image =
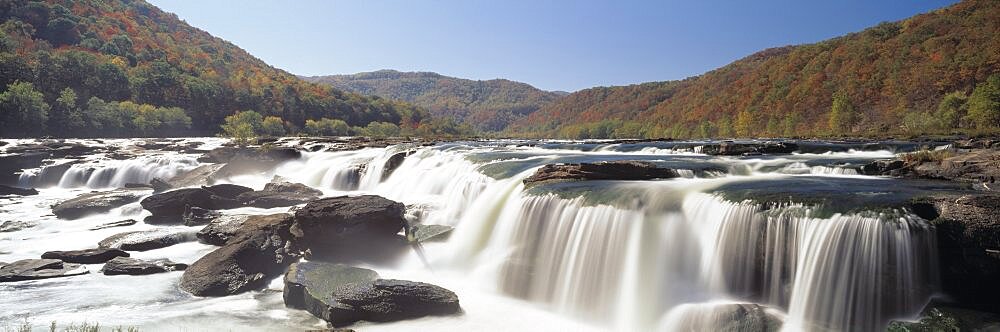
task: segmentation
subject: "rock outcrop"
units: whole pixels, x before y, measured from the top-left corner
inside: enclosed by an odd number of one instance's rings
[[[199,240],[204,243],[220,246],[225,245],[231,238],[235,236],[239,229],[251,216],[249,215],[223,215],[213,220],[196,234]]]
[[[176,217],[180,218],[188,207],[197,207],[210,210],[228,209],[238,207],[241,205],[234,197],[227,197],[221,196],[207,189],[211,187],[204,188],[190,188],[178,189],[152,195],[139,202],[143,208],[150,211],[154,217]]]
[[[702,145],[701,153],[712,155],[738,156],[745,155],[772,154],[788,154],[796,151],[800,148],[797,144],[789,142],[735,142],[728,141],[719,143]]]
[[[641,161],[610,161],[608,162],[569,164],[548,164],[540,168],[531,176],[522,181],[526,184],[532,184],[545,181],[564,180],[642,180],[675,178],[680,176],[676,170],[658,167],[653,163]]]
[[[242,204],[248,206],[262,208],[269,208],[290,206],[307,203],[323,195],[322,191],[299,183],[281,182],[272,182],[267,184],[261,191],[257,191],[241,193],[236,199]]]
[[[66,263],[57,259],[26,259],[13,262],[0,267],[0,282],[8,282],[30,280],[64,277],[85,274],[89,272],[78,264]]]
[[[0,196],[25,196],[38,195],[38,190],[31,188],[22,188],[3,185],[0,185]]]
[[[118,257],[129,257],[129,254],[123,250],[111,248],[97,248],[90,249],[67,251],[51,251],[43,253],[41,258],[46,259],[58,259],[68,263],[91,264],[95,264],[104,263]]]
[[[105,213],[115,208],[138,201],[143,197],[151,193],[150,190],[143,188],[131,188],[127,189],[119,189],[108,191],[94,192],[86,193],[71,199],[58,203],[52,207],[53,214],[60,218],[67,219],[77,219],[92,214]]]
[[[308,252],[307,256],[336,261],[375,261],[385,259],[406,249],[405,240],[397,235],[403,228],[406,223],[404,216],[405,205],[372,194],[361,196],[343,196],[318,199],[307,204],[295,212],[295,221],[290,231],[297,245]]]
[[[182,277],[180,285],[182,289],[198,296],[225,296],[265,287],[270,280],[282,274],[285,270],[297,257],[288,240],[292,236],[288,233],[292,223],[292,216],[288,214],[277,214],[265,216],[253,216],[248,219],[225,245],[201,258],[189,266]]]

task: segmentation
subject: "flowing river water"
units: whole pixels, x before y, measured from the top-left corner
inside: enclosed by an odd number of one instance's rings
[[[890,320],[914,318],[937,290],[935,230],[928,222],[903,208],[905,200],[922,192],[954,189],[945,184],[858,175],[860,165],[917,148],[904,142],[873,145],[800,142],[801,150],[793,154],[726,157],[701,154],[703,142],[652,142],[482,141],[442,143],[431,146],[402,145],[342,152],[316,151],[282,164],[265,174],[235,176],[224,181],[260,189],[276,175],[324,190],[325,196],[370,193],[405,203],[411,222],[455,226],[447,241],[424,244],[425,260],[413,253],[389,263],[369,266],[383,276],[432,283],[457,292],[464,312],[460,315],[353,326],[362,331],[429,330],[594,331],[703,331],[768,326],[786,331],[850,331],[883,330]],[[26,319],[41,329],[53,321],[65,324],[87,321],[109,326],[139,326],[143,331],[254,330],[280,331],[322,327],[324,323],[305,312],[283,307],[280,277],[268,289],[219,298],[197,298],[177,288],[182,272],[137,276],[106,276],[96,272],[101,265],[87,265],[90,275],[0,284],[0,320],[12,326]],[[28,222],[31,227],[0,233],[0,262],[39,257],[44,251],[92,248],[103,238],[125,231],[164,228],[191,229],[185,226],[154,226],[140,222],[132,226],[92,230],[97,225],[128,218],[139,220],[150,214],[135,203],[77,220],[60,220],[51,214],[51,204],[94,190],[104,190],[175,175],[198,166],[197,154],[135,149],[130,140],[80,140],[84,143],[114,146],[116,151],[137,151],[120,161],[103,154],[88,155],[70,167],[31,169],[21,176],[20,185],[40,189],[37,196],[0,198],[1,219]],[[682,178],[648,181],[579,181],[526,186],[521,181],[544,164],[606,161],[641,160],[679,170]],[[191,263],[217,247],[194,241],[154,250],[133,253],[133,257]],[[283,212],[289,209],[239,208],[225,214],[262,214]],[[391,174],[385,167],[391,155],[413,151]],[[225,143],[221,138],[185,139],[209,149]]]

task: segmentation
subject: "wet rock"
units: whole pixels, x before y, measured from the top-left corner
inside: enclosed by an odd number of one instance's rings
[[[84,274],[89,272],[78,264],[66,263],[56,259],[26,259],[13,262],[3,266],[0,270],[0,282],[7,282],[42,279],[72,276]]]
[[[937,301],[933,301],[922,310],[918,321],[891,321],[886,331],[991,331],[1000,331],[1000,314],[964,309],[946,305]]]
[[[154,178],[149,182],[149,186],[154,190],[154,193],[158,193],[166,191],[175,188],[171,184],[159,178]]]
[[[217,184],[210,186],[203,186],[202,188],[218,196],[228,198],[234,198],[243,193],[250,192],[254,190],[248,187],[231,184]]]
[[[642,180],[676,178],[680,176],[676,170],[657,167],[654,163],[639,161],[612,161],[608,162],[572,164],[552,164],[546,165],[539,169],[531,176],[522,181],[526,184],[530,184],[544,181],[557,180]]]
[[[250,215],[222,215],[212,221],[198,232],[196,235],[201,242],[214,245],[221,246],[227,243],[237,232],[247,219],[251,217]]]
[[[738,156],[743,155],[772,154],[788,154],[796,151],[800,148],[797,144],[788,142],[727,142],[729,141],[715,144],[707,144],[702,147],[701,152],[705,154],[712,155]]]
[[[149,189],[119,189],[110,191],[94,192],[86,193],[71,199],[58,203],[52,207],[53,212],[57,217],[65,219],[77,219],[92,214],[104,213],[121,206],[138,201],[144,196],[150,194]]]
[[[276,147],[258,148],[234,147],[221,147],[211,151],[198,159],[198,161],[216,163],[226,163],[222,167],[212,174],[212,179],[224,179],[232,176],[246,174],[253,174],[271,170],[278,165],[286,161],[297,159],[301,157],[301,152],[293,148]]]
[[[862,174],[867,175],[890,175],[890,172],[900,169],[904,167],[904,162],[900,160],[876,160],[862,166],[860,170]]]
[[[267,184],[262,191],[247,192],[240,194],[237,198],[238,201],[247,206],[262,208],[268,208],[290,206],[307,203],[323,195],[321,191],[299,183],[281,182],[273,182]]]
[[[129,254],[123,250],[110,248],[97,248],[90,249],[67,251],[51,251],[43,253],[41,258],[46,259],[58,259],[68,263],[93,264],[103,263],[118,257],[129,257]]]
[[[411,155],[416,152],[411,150],[394,154],[387,160],[384,166],[382,175],[381,176],[381,180],[384,181],[389,178],[394,171],[404,162],[406,157]]]
[[[98,230],[116,227],[121,227],[133,225],[137,223],[138,221],[131,219],[124,220],[108,223],[100,225],[90,229],[91,230]]]
[[[40,167],[45,159],[51,157],[51,154],[47,152],[34,152],[32,153],[13,153],[9,155],[0,156],[0,184],[16,184],[19,179],[19,174],[25,169],[31,169]]]
[[[0,226],[0,232],[12,232],[21,230],[37,226],[37,224],[32,222],[22,221],[4,221]]]
[[[435,285],[425,283],[401,280],[387,279],[378,279],[371,283],[352,283],[337,287],[331,295],[337,306],[331,308],[332,313],[329,322],[334,325],[345,325],[361,320],[375,322],[386,322],[417,318],[427,316],[449,315],[458,313],[461,309],[457,295],[451,291]]]
[[[781,319],[766,312],[762,306],[755,304],[734,303],[714,305],[709,309],[711,313],[707,314],[698,310],[691,312],[692,317],[680,320],[677,325],[671,326],[672,330],[683,331],[759,331],[764,332],[780,330],[783,324]]]
[[[3,185],[0,185],[0,196],[26,196],[37,195],[38,191],[34,189],[30,188],[21,188]]]
[[[447,239],[450,234],[454,229],[452,226],[442,225],[430,225],[419,224],[411,226],[411,234],[409,240],[417,242],[443,241]]]
[[[223,197],[215,194],[208,190],[201,188],[183,188],[169,191],[149,196],[140,201],[143,208],[150,211],[155,216],[181,216],[187,207],[197,207],[212,210],[236,208],[240,206],[239,202],[232,198]]]
[[[129,251],[144,251],[162,248],[181,243],[195,241],[196,237],[194,232],[180,232],[165,230],[151,230],[149,231],[134,231],[113,235],[99,242],[99,248],[114,248]]]
[[[869,175],[883,175],[912,178],[937,179],[973,183],[997,183],[1000,179],[1000,149],[976,149],[972,150],[956,150],[924,151],[901,156],[900,159],[874,161],[862,167],[862,173]]]
[[[317,317],[329,321],[334,321],[336,315],[343,314],[338,312],[339,305],[332,297],[333,292],[338,288],[349,283],[371,283],[378,279],[378,274],[372,270],[344,265],[318,262],[299,262],[291,265],[284,277],[284,289],[283,294],[284,302],[287,307],[305,310]]]
[[[295,222],[290,231],[295,238],[296,244],[309,251],[309,257],[324,258],[339,261],[346,259],[353,260],[364,260],[369,258],[376,260],[389,257],[375,257],[379,255],[393,255],[402,243],[405,248],[405,242],[397,235],[406,223],[404,216],[405,205],[372,194],[362,196],[346,196],[318,199],[307,204],[295,212]]]
[[[213,210],[204,209],[202,208],[189,206],[187,208],[182,216],[183,224],[187,226],[192,226],[205,225],[214,220],[222,215],[221,213]]]
[[[224,296],[266,287],[270,280],[282,274],[288,266],[297,258],[288,240],[291,236],[289,230],[293,220],[290,214],[276,214],[272,215],[250,217],[229,241],[222,247],[206,255],[192,264],[185,272],[180,283],[181,288],[197,296]]]
[[[959,305],[970,308],[995,312],[1000,311],[995,299],[1000,297],[1000,286],[996,282],[1000,277],[1000,194],[990,193],[981,194],[945,195],[917,200],[911,204],[910,209],[924,218],[933,220],[936,230],[941,278],[943,291],[956,301]]]
[[[174,271],[181,271],[187,268],[187,264],[175,263],[169,260],[163,260],[147,261],[125,257],[117,257],[107,262],[101,270],[104,275],[144,275]]]

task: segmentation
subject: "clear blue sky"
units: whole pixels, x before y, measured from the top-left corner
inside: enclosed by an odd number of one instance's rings
[[[759,1],[664,1],[426,0],[296,0],[292,1],[228,0],[202,1],[180,0],[150,0],[153,4],[210,33],[230,41],[272,65],[298,75],[344,74],[383,69],[410,71],[433,71],[447,75],[475,79],[505,78],[529,83],[543,89],[572,91],[589,87],[678,79],[699,74],[768,47],[814,42],[863,29],[883,21],[901,19],[956,2],[939,0]]]

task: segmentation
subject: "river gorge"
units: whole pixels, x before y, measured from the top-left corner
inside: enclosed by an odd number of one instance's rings
[[[6,179],[12,187],[36,189],[38,194],[0,196],[0,262],[35,260],[52,251],[91,249],[119,233],[149,231],[178,235],[179,240],[147,250],[125,250],[130,258],[161,264],[162,274],[102,275],[102,264],[81,264],[57,277],[0,282],[0,320],[12,325],[26,321],[41,330],[51,323],[98,322],[103,326],[135,326],[145,331],[210,330],[288,331],[325,328],[328,324],[307,310],[286,306],[288,287],[284,269],[251,289],[221,296],[194,296],[186,279],[201,259],[220,248],[198,234],[206,225],[186,222],[193,213],[209,213],[212,224],[227,217],[292,213],[299,219],[314,203],[245,204],[195,211],[186,206],[183,222],[162,222],[150,212],[149,197],[173,190],[231,183],[261,193],[272,183],[301,184],[319,191],[313,198],[373,195],[402,204],[406,226],[397,236],[409,245],[384,244],[385,257],[370,259],[338,252],[333,261],[376,271],[379,277],[433,284],[455,293],[462,309],[455,313],[381,322],[360,321],[346,326],[361,331],[431,330],[604,331],[884,331],[891,321],[915,321],[933,298],[963,299],[948,292],[944,252],[935,218],[948,211],[932,211],[930,197],[959,197],[988,191],[974,183],[887,176],[870,170],[870,166],[912,152],[957,149],[951,142],[865,141],[561,141],[557,140],[405,141],[366,145],[347,139],[284,138],[259,151],[267,161],[233,158],[217,152],[236,148],[222,138],[158,139],[2,140],[6,166],[17,170]],[[53,205],[91,193],[127,192],[134,200],[83,212],[53,211]],[[298,263],[324,260],[314,246]],[[186,272],[158,260],[190,266]],[[169,183],[167,190],[154,184]]]

